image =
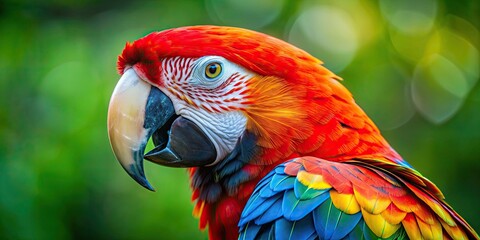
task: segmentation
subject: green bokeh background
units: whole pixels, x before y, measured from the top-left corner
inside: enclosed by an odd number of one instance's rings
[[[289,41],[311,52],[344,79],[343,83],[351,90],[358,102],[381,128],[385,137],[412,165],[442,189],[448,201],[476,230],[480,229],[480,86],[477,82],[479,74],[479,1],[392,0],[300,1],[232,1],[97,1],[47,0],[43,1],[5,0],[0,6],[0,239],[206,239],[206,233],[197,230],[198,222],[191,214],[192,206],[186,170],[171,169],[146,163],[146,174],[158,192],[148,192],[130,179],[114,158],[109,145],[106,128],[106,115],[110,95],[119,76],[116,71],[116,59],[125,44],[151,32],[179,26],[205,24],[241,26],[261,31]]]

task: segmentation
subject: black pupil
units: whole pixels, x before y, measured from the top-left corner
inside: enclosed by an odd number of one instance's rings
[[[211,64],[210,66],[209,64],[208,71],[210,74],[215,74],[217,71],[217,64]]]

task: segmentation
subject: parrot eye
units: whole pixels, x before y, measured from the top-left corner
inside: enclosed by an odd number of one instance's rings
[[[205,77],[208,79],[213,79],[219,76],[222,72],[222,66],[220,63],[216,62],[211,62],[213,63],[209,63],[205,68]]]
[[[241,72],[245,71],[244,69],[222,57],[218,56],[205,56],[196,60],[194,68],[192,77],[189,79],[189,83],[195,86],[198,86],[213,89],[219,86],[227,80],[233,74],[237,72]]]

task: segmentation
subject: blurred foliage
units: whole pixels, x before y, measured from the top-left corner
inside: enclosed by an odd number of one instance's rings
[[[277,0],[257,1],[212,0],[198,1],[99,1],[47,0],[43,1],[7,0],[0,3],[0,160],[0,238],[5,239],[188,239],[206,239],[206,233],[197,230],[198,221],[191,216],[190,193],[186,170],[161,167],[146,163],[146,173],[158,192],[146,191],[131,180],[115,160],[109,145],[106,129],[106,117],[109,98],[117,79],[116,60],[126,41],[132,41],[150,32],[185,25],[210,24],[241,26],[261,31],[289,41],[307,50],[324,61],[326,65],[345,79],[343,83],[352,91],[358,102],[379,126],[392,145],[414,166],[442,189],[449,203],[476,229],[480,229],[480,211],[477,200],[480,196],[480,110],[479,57],[480,2],[475,0],[453,1],[419,0],[397,1],[393,0],[299,1]]]

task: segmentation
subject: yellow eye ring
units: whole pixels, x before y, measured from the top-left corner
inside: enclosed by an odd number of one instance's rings
[[[222,66],[221,64],[217,62],[212,62],[214,63],[209,63],[205,68],[205,74],[206,78],[211,79],[213,79],[219,76],[222,72]]]

